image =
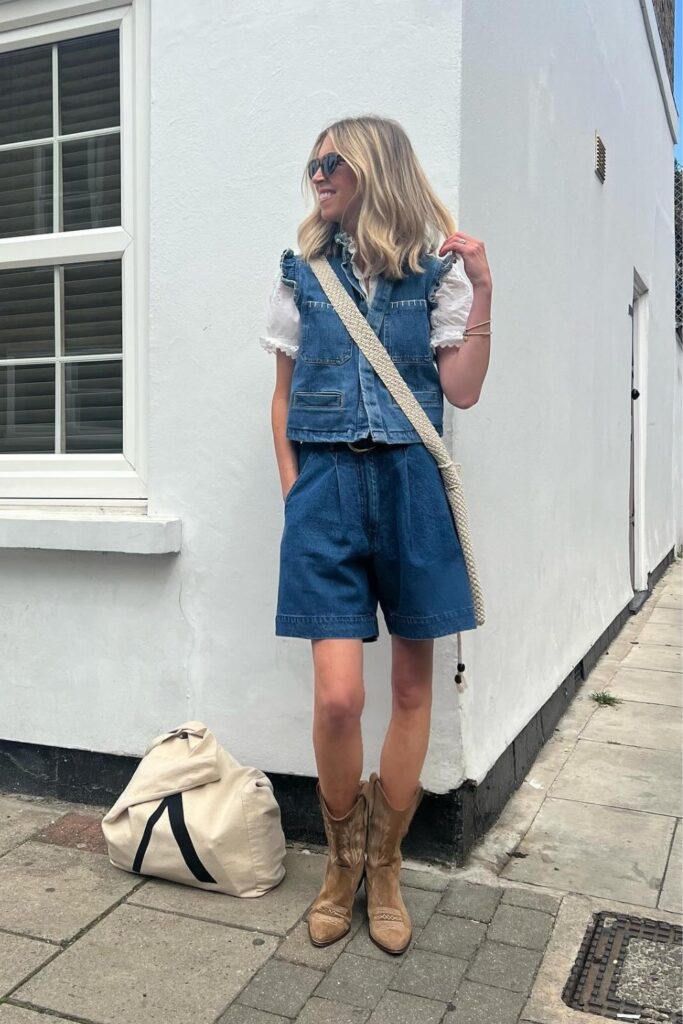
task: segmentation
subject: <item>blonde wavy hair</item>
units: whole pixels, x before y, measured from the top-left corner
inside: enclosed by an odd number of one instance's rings
[[[406,132],[396,120],[370,115],[336,120],[320,132],[307,159],[302,182],[302,190],[316,196],[316,190],[307,172],[308,162],[315,157],[326,135],[357,176],[356,196],[360,192],[361,202],[354,239],[367,274],[383,274],[392,280],[407,276],[406,267],[413,272],[423,272],[419,260],[424,254],[434,252],[441,240],[457,231],[454,218],[434,192],[419,162]],[[332,253],[337,222],[324,221],[317,201],[314,210],[301,222],[297,234],[297,242],[305,260]]]

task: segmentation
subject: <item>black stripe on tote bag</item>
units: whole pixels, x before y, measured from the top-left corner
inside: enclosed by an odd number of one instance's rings
[[[185,821],[181,791],[164,798],[149,818],[135,856],[132,870],[137,873],[141,873],[142,863],[151,838],[154,827],[166,808],[168,807],[169,821],[173,835],[177,842],[185,863],[196,879],[202,882],[215,883],[216,881],[203,865],[191,840]]]

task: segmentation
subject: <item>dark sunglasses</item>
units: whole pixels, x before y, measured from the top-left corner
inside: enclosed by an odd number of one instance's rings
[[[322,169],[323,175],[329,179],[339,165],[346,162],[338,153],[329,153],[324,155],[321,159],[315,158],[310,161],[308,165],[308,172],[309,178],[313,178],[319,168]]]

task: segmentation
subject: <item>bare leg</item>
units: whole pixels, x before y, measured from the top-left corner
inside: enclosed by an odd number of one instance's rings
[[[407,808],[418,784],[428,747],[431,719],[433,663],[433,639],[413,640],[392,634],[392,714],[380,757],[380,780],[390,803],[398,810]]]
[[[315,684],[313,740],[321,791],[333,817],[341,817],[349,811],[355,800],[363,766],[363,753],[361,729],[361,716],[365,699],[363,676],[363,655],[361,639],[330,638],[311,641],[314,664]]]

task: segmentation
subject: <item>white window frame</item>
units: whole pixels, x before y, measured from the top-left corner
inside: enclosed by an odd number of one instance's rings
[[[122,271],[122,318],[123,454],[94,453],[56,454],[0,454],[0,508],[24,506],[106,505],[145,509],[147,501],[147,426],[144,414],[147,406],[148,295],[149,37],[149,0],[109,2],[42,0],[0,0],[0,53],[115,29],[120,31],[121,161],[121,226],[0,239],[0,269],[120,258]]]

